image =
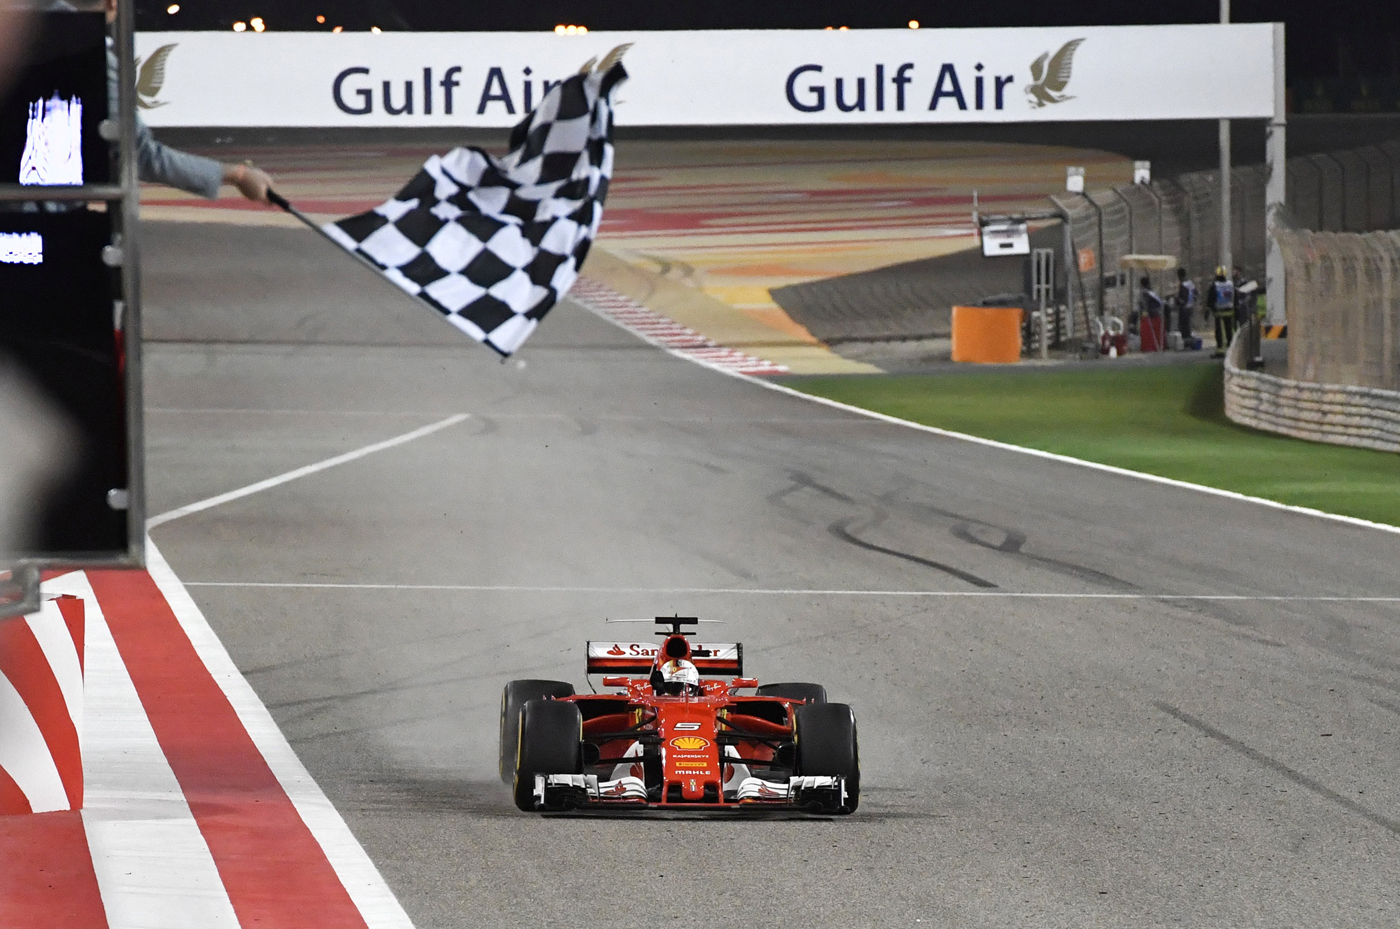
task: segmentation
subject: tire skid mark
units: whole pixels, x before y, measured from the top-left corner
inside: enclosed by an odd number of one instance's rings
[[[939,562],[909,553],[875,544],[861,539],[851,533],[849,528],[854,519],[846,519],[831,524],[828,529],[831,534],[838,539],[861,548],[892,556],[943,572],[980,588],[997,588],[997,584],[965,571]]]
[[[1400,822],[1369,809],[1302,773],[1226,734],[1203,721],[1163,701],[1154,701],[1153,705],[1161,711],[1203,734],[1238,752],[1257,764],[1283,776],[1298,785],[1385,829],[1400,838]]]

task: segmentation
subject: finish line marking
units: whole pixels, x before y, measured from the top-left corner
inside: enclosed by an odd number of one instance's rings
[[[185,581],[184,587],[236,588],[381,590],[525,593],[686,594],[784,596],[838,596],[863,597],[1036,599],[1162,601],[1167,600],[1196,601],[1320,602],[1361,603],[1400,603],[1400,596],[1200,594],[1163,594],[978,591],[925,591],[891,590],[670,587],[610,587],[362,583],[217,581]]]
[[[148,531],[173,520],[257,493],[330,468],[356,460],[378,452],[404,444],[459,423],[469,418],[469,414],[455,414],[437,422],[384,441],[376,443],[254,483],[238,489],[214,496],[149,518],[146,525]]]

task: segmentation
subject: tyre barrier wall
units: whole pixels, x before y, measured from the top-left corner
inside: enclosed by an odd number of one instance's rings
[[[79,734],[82,728],[85,627],[83,601],[67,595],[43,601],[39,610],[31,615],[0,620],[0,816],[81,809],[83,802],[83,776]]]
[[[1245,357],[1248,340],[1244,331],[1236,335],[1226,359],[1224,378],[1225,413],[1230,420],[1244,426],[1307,440],[1400,453],[1400,392],[1372,388],[1305,382],[1247,370]]]

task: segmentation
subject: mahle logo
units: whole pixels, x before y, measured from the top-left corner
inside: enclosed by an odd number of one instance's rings
[[[135,63],[138,70],[137,85],[137,102],[139,107],[145,109],[157,108],[166,105],[168,101],[157,102],[155,98],[159,95],[165,80],[165,68],[167,59],[178,43],[161,46],[145,62],[138,56]]]
[[[1049,104],[1062,103],[1075,97],[1063,94],[1071,78],[1074,52],[1085,39],[1081,38],[1067,42],[1052,58],[1047,50],[1030,65],[1032,82],[1024,88],[1030,104],[1033,108],[1041,108]]]

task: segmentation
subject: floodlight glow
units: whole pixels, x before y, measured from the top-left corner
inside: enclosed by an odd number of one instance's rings
[[[167,14],[172,15],[177,14],[180,10],[179,4],[170,4],[166,10]]]
[[[918,20],[912,18],[908,23],[908,28],[917,30],[916,29],[920,28],[920,24]]]
[[[324,24],[326,20],[324,15],[317,15],[316,20],[318,24]]]
[[[253,17],[249,22],[254,31],[260,33],[264,31],[266,27],[262,17]]]
[[[247,29],[247,24],[241,21],[233,23],[232,27],[233,31],[241,33]]]

